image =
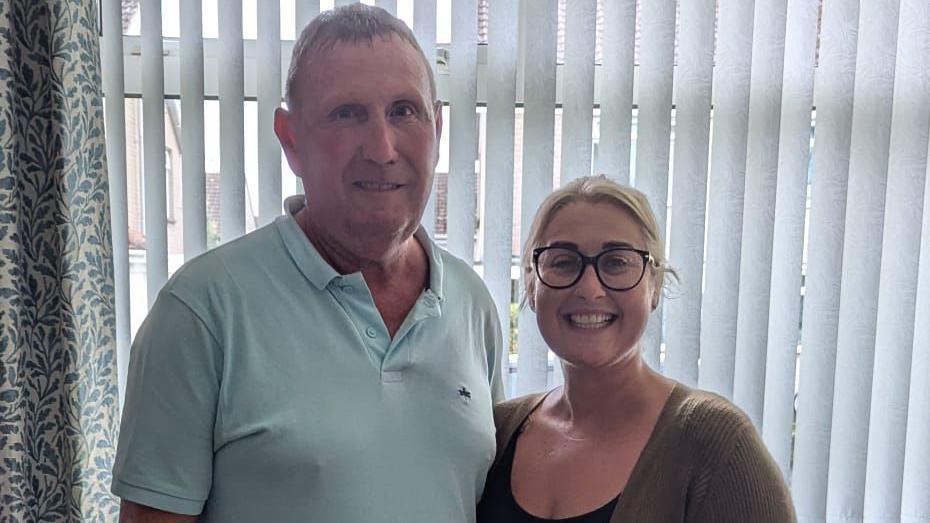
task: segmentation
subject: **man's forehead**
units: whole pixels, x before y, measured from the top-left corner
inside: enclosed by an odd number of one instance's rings
[[[311,41],[308,50],[308,54],[321,53],[326,53],[338,47],[362,47],[371,49],[378,44],[402,44],[411,45],[406,39],[394,33],[389,33],[382,34],[351,36],[342,37],[332,36]]]
[[[347,55],[365,56],[373,54],[377,54],[381,60],[388,60],[393,63],[408,63],[412,66],[426,65],[417,50],[411,43],[396,35],[388,34],[362,38],[332,40],[321,42],[310,49],[306,56],[304,65],[310,67],[316,62],[326,62],[339,59]]]
[[[299,88],[305,95],[318,96],[348,94],[355,90],[369,90],[374,87],[406,92],[416,92],[430,99],[430,82],[426,65],[415,48],[401,38],[386,39],[376,36],[374,41],[341,41],[309,53],[302,68]],[[329,89],[336,88],[337,92],[313,93],[315,88]],[[404,94],[386,91],[385,95]]]

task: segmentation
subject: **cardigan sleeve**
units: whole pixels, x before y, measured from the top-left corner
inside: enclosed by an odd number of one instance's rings
[[[796,523],[796,517],[789,490],[777,465],[769,453],[755,428],[747,421],[734,433],[726,453],[721,457],[722,461],[708,480],[707,490],[695,518],[691,520],[695,523],[741,523],[745,522],[764,523]]]

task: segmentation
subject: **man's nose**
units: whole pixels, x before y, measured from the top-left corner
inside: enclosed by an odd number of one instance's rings
[[[361,147],[361,151],[363,158],[378,164],[389,164],[394,162],[397,156],[395,131],[388,120],[384,117],[369,119],[367,133]]]
[[[586,299],[596,299],[605,295],[605,290],[597,276],[594,264],[585,267],[578,282],[574,286],[575,293],[579,296]]]

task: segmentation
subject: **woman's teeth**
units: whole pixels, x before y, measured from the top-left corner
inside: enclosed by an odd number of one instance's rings
[[[592,329],[605,327],[613,321],[616,316],[608,314],[602,314],[572,314],[568,316],[569,322],[574,326],[584,328]]]

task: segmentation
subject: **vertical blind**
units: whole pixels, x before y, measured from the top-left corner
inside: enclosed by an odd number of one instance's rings
[[[517,241],[524,241],[537,206],[554,187],[593,171],[636,186],[649,196],[668,244],[670,262],[678,274],[643,338],[645,360],[672,378],[731,397],[752,418],[792,487],[800,521],[930,521],[930,206],[926,197],[930,127],[930,3],[923,0],[388,0],[376,4],[409,20],[437,75],[440,98],[448,107],[447,185],[435,185],[423,226],[456,255],[473,262],[491,289],[512,355],[502,363],[511,393],[521,394],[551,387],[561,380],[529,309],[517,307],[523,292]],[[249,219],[263,226],[280,214],[283,195],[281,152],[273,134],[272,113],[280,103],[293,39],[282,39],[282,22],[296,34],[321,8],[348,3],[299,0],[260,2],[255,39],[243,39],[243,0],[217,0],[218,38],[205,38],[202,0],[180,1],[180,39],[162,37],[162,1],[104,0],[102,38],[121,375],[128,361],[130,299],[152,300],[169,275],[166,194],[166,100],[180,99],[184,259],[208,248],[208,214],[218,206],[221,242],[244,234]],[[128,178],[144,179],[145,289],[129,288]],[[204,101],[219,100],[219,204],[208,203]],[[128,165],[124,98],[142,98],[142,165]],[[246,140],[256,141],[258,214],[247,206]],[[141,37],[118,34],[126,4],[140,3]],[[257,100],[257,129],[246,129],[245,106]],[[517,328],[513,348],[509,328],[512,314]]]

